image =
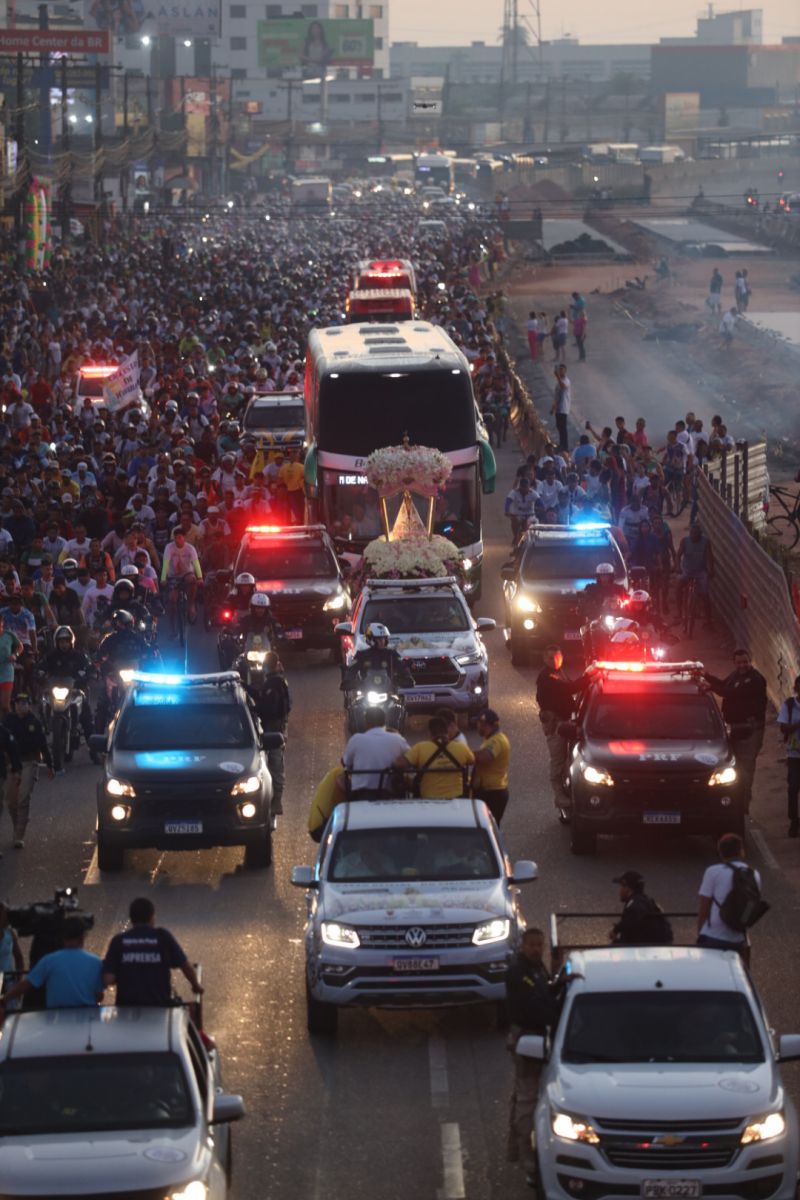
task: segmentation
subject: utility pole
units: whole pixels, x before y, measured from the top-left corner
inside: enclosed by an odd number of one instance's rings
[[[380,81],[377,81],[377,115],[376,138],[376,154],[381,155],[383,144],[383,123],[382,100],[382,90]]]
[[[561,115],[560,140],[562,143],[566,142],[569,132],[569,128],[567,122],[567,79],[565,75],[561,78]]]
[[[592,141],[592,108],[591,85],[591,78],[588,74],[586,77],[586,95],[585,99],[586,111],[586,137],[587,143]]]
[[[217,186],[218,182],[217,163],[219,133],[218,122],[216,62],[212,59],[210,73],[210,127],[209,164],[209,191],[211,196],[215,196],[219,193]]]
[[[70,125],[68,117],[67,87],[68,81],[67,59],[65,55],[61,60],[60,78],[61,98],[61,129],[62,151],[64,157],[65,175],[60,187],[61,233],[62,246],[67,246],[70,240],[71,200],[71,184],[72,170]]]
[[[123,73],[123,143],[125,147],[125,158],[120,167],[120,189],[123,212],[127,213],[128,205],[128,189],[130,169],[127,159],[127,144],[129,137],[129,77],[127,67]]]
[[[25,259],[24,211],[26,191],[30,175],[25,144],[24,81],[24,60],[22,52],[18,52],[16,67],[16,107],[15,134],[17,146],[17,174],[19,179],[16,202],[15,219],[15,229],[17,244],[18,265],[24,269]]]
[[[105,204],[105,195],[103,161],[102,96],[101,84],[102,78],[102,67],[98,62],[95,67],[95,103],[94,126],[94,151],[95,155],[94,172],[94,196],[99,218],[98,226],[99,240],[102,245],[104,238]]]
[[[544,111],[543,141],[546,149],[549,141],[550,104],[550,79],[548,76],[545,81]]]
[[[285,146],[285,170],[291,174],[293,162],[293,94],[294,80],[290,77],[285,80],[287,88],[287,132]]]
[[[526,83],[526,89],[525,106],[523,128],[523,141],[534,141],[534,135],[532,113],[532,80],[528,79]]]
[[[49,53],[45,51],[39,57],[40,78],[39,89],[39,132],[38,136],[41,153],[49,159],[51,154],[52,146],[52,138],[50,104],[50,88],[51,82],[50,59]],[[49,28],[48,5],[41,2],[38,6],[38,24],[39,30],[45,31]]]

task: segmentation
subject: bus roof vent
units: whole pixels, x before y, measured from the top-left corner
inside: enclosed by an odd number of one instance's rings
[[[369,352],[370,355],[385,355],[412,354],[411,348],[404,344],[396,344],[380,345],[370,345]]]
[[[341,332],[342,332],[340,328],[330,328],[324,331],[325,335],[331,337],[336,337],[341,336]]]
[[[407,347],[406,341],[401,337],[394,338],[373,338],[366,342],[365,345],[370,348],[376,346],[396,346]]]
[[[400,330],[397,325],[393,325],[387,324],[379,326],[367,324],[359,325],[359,331],[363,337],[366,337],[377,334],[381,336],[385,334],[399,334]]]

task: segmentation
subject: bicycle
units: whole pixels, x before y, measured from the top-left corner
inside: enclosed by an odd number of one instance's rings
[[[782,511],[767,517],[767,523],[786,548],[792,551],[800,539],[800,491],[793,492],[787,488],[778,486],[770,486],[769,491],[770,498],[775,497],[781,507]]]
[[[687,638],[691,639],[693,636],[699,601],[699,593],[696,577],[690,576],[683,583],[681,594],[682,622],[682,629]]]
[[[664,492],[666,498],[668,510],[666,515],[673,518],[680,516],[689,502],[685,486],[685,477],[684,473],[676,474],[670,473],[665,485]]]
[[[169,591],[176,591],[174,607],[174,622],[172,627],[176,629],[178,642],[181,648],[185,650],[187,633],[188,617],[187,581],[198,582],[192,572],[178,578],[168,580]]]

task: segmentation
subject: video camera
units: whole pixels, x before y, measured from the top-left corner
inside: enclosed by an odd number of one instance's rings
[[[33,903],[17,907],[9,907],[9,922],[19,937],[33,937],[30,954],[31,967],[45,954],[62,947],[64,921],[68,918],[78,918],[84,931],[92,930],[94,923],[94,915],[79,908],[77,888],[67,887],[55,890],[53,900]]]

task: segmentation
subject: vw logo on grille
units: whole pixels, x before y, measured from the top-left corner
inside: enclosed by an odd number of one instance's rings
[[[405,934],[405,940],[408,946],[414,948],[421,948],[427,942],[427,935],[425,929],[418,927],[412,927],[407,930]]]

